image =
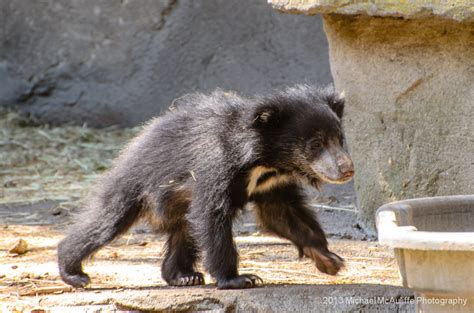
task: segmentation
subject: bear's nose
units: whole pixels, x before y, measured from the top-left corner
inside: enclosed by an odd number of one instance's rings
[[[354,169],[353,162],[349,159],[343,161],[338,163],[338,167],[341,174],[343,178],[349,178],[353,177],[354,173]]]

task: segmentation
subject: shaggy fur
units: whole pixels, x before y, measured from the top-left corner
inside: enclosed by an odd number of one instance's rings
[[[162,277],[168,284],[180,286],[204,284],[203,275],[195,271],[195,264],[203,251],[205,268],[217,282],[218,288],[242,288],[255,286],[261,279],[254,275],[238,275],[238,254],[232,236],[232,222],[238,211],[251,202],[263,227],[277,235],[291,240],[303,255],[312,258],[320,271],[335,275],[343,264],[343,259],[328,250],[326,236],[303,198],[302,183],[308,183],[318,188],[322,182],[344,183],[354,175],[352,163],[342,144],[344,136],[340,125],[345,102],[331,88],[317,89],[303,84],[266,97],[245,98],[223,91],[216,91],[210,95],[194,94],[183,97],[175,102],[169,112],[150,121],[141,133],[122,152],[109,172],[105,174],[97,186],[97,192],[90,200],[87,208],[58,247],[58,260],[61,277],[68,284],[78,287],[89,283],[89,277],[83,272],[82,261],[125,231],[140,218],[146,219],[156,232],[167,233],[166,253],[162,268]]]

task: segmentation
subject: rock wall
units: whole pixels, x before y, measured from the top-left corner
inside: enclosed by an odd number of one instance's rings
[[[346,92],[348,103],[346,107],[346,132],[356,168],[356,189],[360,202],[362,217],[373,230],[374,211],[383,203],[407,198],[457,194],[472,194],[474,190],[474,23],[461,23],[437,17],[409,20],[394,18],[375,18],[364,16],[324,15],[325,27],[330,47],[330,63],[336,87]]]
[[[332,81],[328,64],[327,45],[320,18],[284,15],[274,11],[265,1],[243,0],[162,0],[118,1],[54,0],[50,1],[0,0],[0,106],[14,106],[42,120],[55,124],[66,122],[100,127],[116,124],[123,126],[135,125],[157,114],[169,105],[173,99],[191,91],[206,91],[219,87],[246,93],[263,92],[297,82],[314,82],[326,84]]]

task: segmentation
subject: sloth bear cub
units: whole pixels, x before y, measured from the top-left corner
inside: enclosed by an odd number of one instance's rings
[[[86,286],[91,279],[83,272],[82,261],[124,232],[139,219],[144,219],[156,233],[167,233],[166,251],[162,267],[162,278],[171,286],[204,285],[203,274],[196,271],[195,265],[202,255],[205,267],[221,289],[253,287],[262,282],[257,275],[238,273],[238,255],[232,233],[232,223],[237,214],[249,202],[253,207],[260,225],[269,232],[289,240],[297,247],[301,257],[310,257],[321,272],[335,275],[343,265],[343,259],[330,251],[324,233],[304,198],[303,185],[308,184],[318,188],[323,183],[341,184],[350,180],[354,173],[353,163],[343,144],[344,137],[341,122],[345,100],[330,87],[320,89],[305,85],[298,85],[266,97],[244,98],[230,92],[216,91],[209,95],[191,94],[176,100],[169,112],[160,117],[151,120],[141,133],[123,150],[111,169],[101,179],[86,209],[71,229],[68,236],[58,244],[58,258],[60,274],[65,282],[76,287]]]

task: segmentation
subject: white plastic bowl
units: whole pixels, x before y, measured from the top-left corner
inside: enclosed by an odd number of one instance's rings
[[[462,195],[460,196],[451,196],[415,199],[389,203],[378,209],[376,217],[379,241],[381,244],[393,247],[404,286],[415,290],[417,312],[474,312],[474,195]]]

